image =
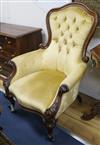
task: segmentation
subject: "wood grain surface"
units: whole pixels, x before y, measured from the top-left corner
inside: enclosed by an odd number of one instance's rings
[[[76,135],[80,137],[86,141],[87,141],[93,145],[100,145],[100,116],[96,117],[90,121],[85,121],[80,118],[83,113],[84,112],[88,111],[91,107],[91,106],[97,101],[92,98],[84,95],[85,94],[81,94],[83,102],[84,103],[80,104],[77,101],[77,100],[63,113],[59,119],[58,124],[62,127],[68,130]]]

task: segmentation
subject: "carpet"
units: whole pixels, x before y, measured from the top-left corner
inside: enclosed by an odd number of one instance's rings
[[[8,108],[8,102],[4,97],[3,93],[0,92],[0,105],[2,105],[2,112],[0,118],[0,124],[4,129],[4,133],[6,133],[6,134],[15,145],[84,145],[78,141],[65,132],[61,129],[57,127],[56,127],[54,131],[55,139],[56,139],[55,142],[49,142],[46,136],[46,130],[44,126],[40,117],[35,114],[22,110],[18,105],[17,103],[16,107],[16,111],[15,113],[11,113]]]
[[[7,135],[3,135],[5,134],[0,131],[0,145],[15,145],[12,143],[11,142],[6,136]]]

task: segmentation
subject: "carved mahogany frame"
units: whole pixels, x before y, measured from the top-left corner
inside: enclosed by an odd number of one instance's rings
[[[23,107],[20,103],[18,104],[22,106],[22,108],[23,108],[28,110],[34,112],[38,113],[43,119],[43,121],[48,131],[48,138],[51,140],[53,140],[52,132],[54,127],[55,127],[56,123],[56,121],[55,117],[59,109],[61,103],[62,95],[67,92],[69,91],[69,90],[68,86],[63,84],[59,89],[58,92],[57,96],[54,102],[51,107],[46,110],[44,114],[41,113],[37,111],[29,109],[25,107]],[[82,8],[86,11],[91,15],[94,17],[94,22],[92,27],[89,33],[89,34],[86,39],[83,46],[82,59],[83,61],[87,63],[88,61],[88,57],[86,56],[86,52],[88,44],[93,35],[94,32],[96,28],[97,21],[97,17],[96,13],[89,9],[88,7],[81,3],[71,3],[66,5],[65,5],[59,8],[56,8],[49,11],[46,18],[46,22],[48,33],[48,41],[46,45],[41,44],[40,47],[44,49],[45,48],[46,48],[50,45],[52,37],[52,33],[51,32],[49,20],[50,16],[52,13],[63,9],[69,7],[74,6],[78,6]],[[11,74],[8,78],[2,80],[4,80],[3,86],[4,85],[6,93],[7,98],[8,98],[12,105],[13,107],[15,104],[15,99],[14,101],[13,97],[17,99],[15,95],[10,92],[9,91],[9,86],[12,79],[15,74],[17,69],[15,64],[11,61],[12,60],[8,61],[8,64],[12,66],[13,68],[13,70]]]

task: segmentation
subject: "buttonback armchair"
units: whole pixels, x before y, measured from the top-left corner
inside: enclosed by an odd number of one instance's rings
[[[6,95],[11,103],[11,109],[13,110],[14,105],[16,99],[20,105],[24,108],[28,110],[36,112],[40,114],[47,129],[48,133],[48,139],[53,140],[52,132],[58,118],[73,102],[76,98],[78,93],[78,89],[80,81],[85,71],[87,66],[88,58],[86,55],[86,50],[89,42],[95,30],[97,22],[97,17],[96,13],[91,10],[86,6],[80,3],[71,3],[64,6],[50,10],[47,15],[46,20],[49,39],[46,45],[41,44],[39,49],[35,51],[24,54],[14,58],[7,63],[13,67],[13,71],[6,80],[4,78],[4,84]]]

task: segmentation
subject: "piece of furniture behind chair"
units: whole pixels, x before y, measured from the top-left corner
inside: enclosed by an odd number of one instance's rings
[[[91,82],[92,85],[90,88],[94,88],[93,89],[92,93],[94,91],[96,95],[97,93],[98,95],[98,99],[96,98],[97,99],[97,103],[96,103],[92,106],[90,110],[83,114],[82,119],[87,120],[93,119],[95,116],[100,115],[100,98],[99,100],[100,96],[99,97],[100,93],[100,85],[96,82],[97,83],[93,82],[94,81],[97,81],[97,79],[100,84],[100,79],[99,81],[100,75],[100,44],[98,45],[91,50],[91,57],[92,65],[92,69],[94,69],[95,75],[90,75],[93,76],[89,78],[91,78],[91,81],[94,77],[96,79],[92,81],[92,82],[94,83],[92,84]],[[98,73],[95,72],[98,70]],[[93,90],[95,89],[96,91]],[[92,71],[93,73],[93,70]],[[94,84],[94,87],[93,85]],[[99,89],[96,89],[97,88]]]

